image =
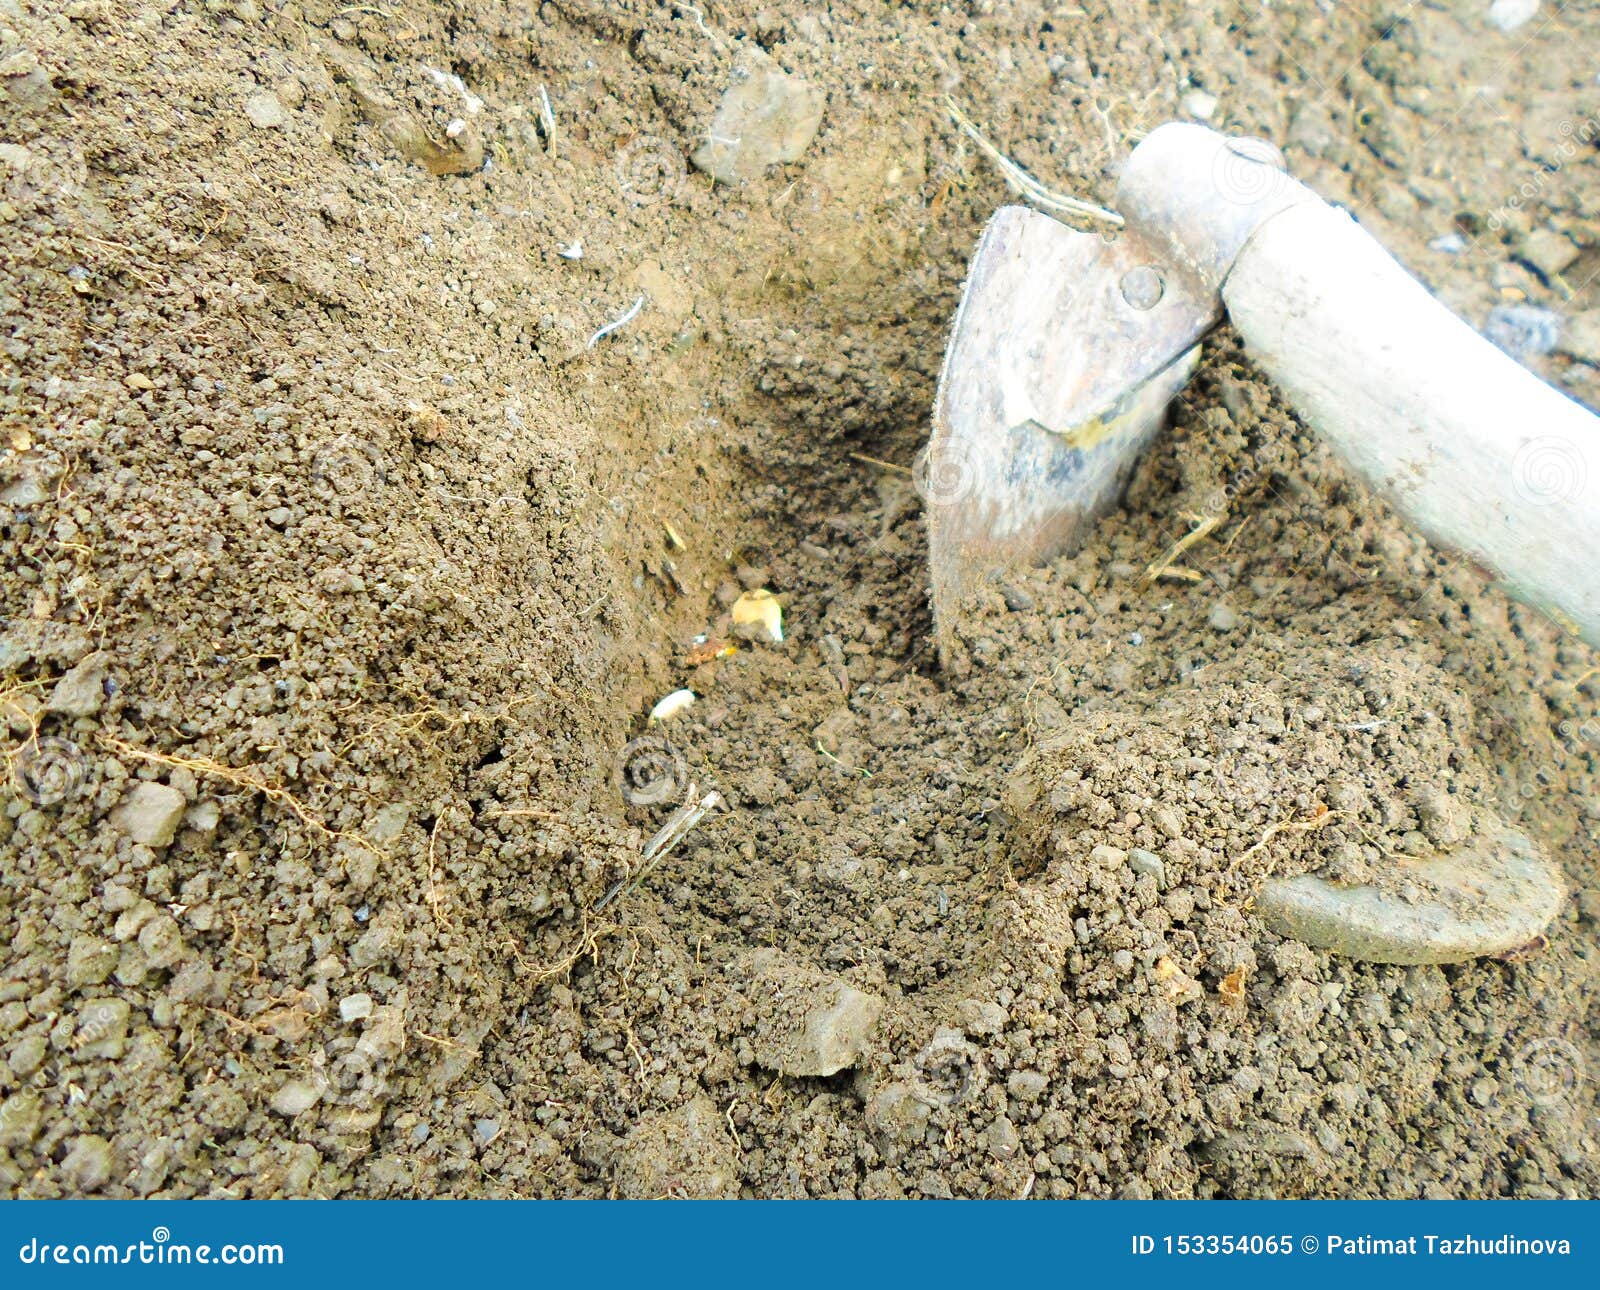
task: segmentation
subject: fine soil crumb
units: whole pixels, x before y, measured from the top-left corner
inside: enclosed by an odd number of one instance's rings
[[[1185,112],[1281,144],[1295,173],[1343,205],[1474,326],[1518,319],[1526,364],[1592,406],[1600,397],[1594,7],[1571,3],[1505,36],[1481,9],[1183,3],[727,4],[227,1],[195,5],[0,0],[0,748],[0,1191],[9,1196],[1595,1196],[1600,664],[1591,650],[1419,536],[1350,478],[1222,332],[1116,511],[1077,553],[986,591],[941,669],[932,636],[922,507],[910,473],[971,246],[1008,189],[943,110],[946,93],[1030,174],[1100,204],[1140,135]],[[1358,964],[1271,934],[1250,904],[1265,879],[1314,872],[1354,881],[1448,851],[1493,819],[1520,830],[1557,860],[1570,890],[1541,948],[1447,967]],[[707,148],[717,113],[739,110],[768,132],[737,159]],[[782,634],[734,632],[732,606],[763,589],[782,606]],[[724,804],[647,861],[644,850],[682,804],[717,792]],[[657,726],[645,714],[678,687],[697,699]]]

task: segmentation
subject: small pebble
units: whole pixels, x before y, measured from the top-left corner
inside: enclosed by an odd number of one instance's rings
[[[111,823],[139,843],[154,849],[163,848],[172,842],[186,806],[182,792],[165,784],[141,781],[130,790],[111,814]]]
[[[1007,1090],[1010,1095],[1023,1102],[1034,1102],[1045,1093],[1048,1087],[1048,1078],[1038,1071],[1025,1070],[1012,1073],[1007,1080]]]
[[[1433,239],[1429,244],[1430,249],[1449,255],[1459,255],[1466,251],[1468,247],[1467,239],[1459,232],[1451,232]]]
[[[786,73],[758,47],[751,50],[720,101],[701,144],[692,157],[693,163],[724,184],[736,185],[760,178],[771,165],[798,161],[815,136],[823,118],[824,96],[802,76]]]
[[[1232,630],[1237,627],[1239,621],[1237,613],[1224,602],[1217,602],[1212,607],[1208,616],[1208,623],[1213,629],[1224,632]]]
[[[1201,89],[1194,89],[1183,95],[1180,101],[1180,107],[1184,114],[1196,120],[1209,121],[1214,117],[1218,104],[1217,97]]]
[[[289,1118],[294,1118],[306,1111],[319,1100],[322,1091],[307,1080],[291,1079],[279,1088],[271,1100],[272,1109],[279,1114]]]
[[[1483,329],[1483,335],[1498,347],[1515,358],[1549,354],[1556,348],[1560,337],[1561,321],[1558,315],[1548,309],[1526,304],[1495,305],[1490,311]]]
[[[1538,228],[1529,233],[1523,240],[1519,253],[1520,258],[1529,264],[1547,281],[1571,267],[1580,256],[1580,248],[1565,234],[1550,228]]]
[[[1569,318],[1561,336],[1559,349],[1570,357],[1595,366],[1600,366],[1600,308],[1579,313]]]
[[[1137,873],[1154,877],[1159,888],[1164,889],[1166,885],[1166,877],[1164,863],[1155,853],[1141,849],[1131,849],[1128,854],[1129,866]]]
[[[253,126],[260,129],[279,128],[287,124],[289,117],[283,105],[276,95],[269,92],[255,95],[246,100],[244,107],[245,115]]]
[[[1526,24],[1539,12],[1540,0],[1493,0],[1488,9],[1489,22],[1504,34],[1514,32]]]
[[[342,999],[339,1004],[339,1011],[342,1020],[348,1023],[363,1019],[371,1015],[373,1008],[373,1000],[369,994],[363,992],[350,995]]]

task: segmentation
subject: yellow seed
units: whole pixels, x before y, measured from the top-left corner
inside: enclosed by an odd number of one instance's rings
[[[739,633],[774,643],[783,642],[782,608],[776,597],[767,589],[758,589],[741,595],[731,608],[731,619],[735,629],[747,629]]]

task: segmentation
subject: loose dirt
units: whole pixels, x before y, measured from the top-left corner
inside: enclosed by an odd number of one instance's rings
[[[1593,652],[1421,539],[1347,476],[1222,334],[1119,510],[1078,553],[993,590],[943,669],[932,645],[921,504],[910,471],[975,232],[1007,190],[943,111],[946,93],[1035,176],[1102,203],[1138,134],[1213,97],[1215,125],[1280,141],[1295,172],[1350,209],[1466,318],[1525,303],[1568,319],[1559,344],[1525,361],[1592,406],[1600,397],[1591,330],[1600,317],[1595,4],[1574,2],[1503,34],[1479,5],[1030,4],[308,3],[0,3],[0,313],[3,317],[0,692],[10,773],[0,823],[0,1186],[7,1195],[1595,1196],[1600,667]],[[1498,816],[1558,856],[1572,891],[1545,945],[1508,960],[1400,969],[1332,958],[1264,930],[1250,899],[1271,874],[1361,876],[1452,845]],[[757,47],[822,93],[823,126],[800,160],[728,187],[689,165],[721,96]],[[727,617],[741,591],[766,587],[783,602],[782,644],[737,639]],[[684,800],[716,791],[725,802],[643,873],[642,849]],[[696,704],[652,728],[649,707],[681,686]],[[1210,530],[1155,579],[1146,574],[1199,524]]]

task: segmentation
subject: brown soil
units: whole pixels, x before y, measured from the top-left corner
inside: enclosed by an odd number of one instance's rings
[[[1599,666],[1595,654],[1423,541],[1347,476],[1222,335],[1128,496],[1080,553],[1002,588],[963,630],[960,670],[940,671],[931,648],[922,511],[909,474],[971,243],[1006,189],[942,113],[946,92],[1040,178],[1105,202],[1118,158],[1197,86],[1218,98],[1217,125],[1282,141],[1293,169],[1349,208],[1468,319],[1521,299],[1569,315],[1600,307],[1594,4],[1572,2],[1507,36],[1473,6],[1178,3],[924,5],[452,0],[440,3],[0,1],[3,600],[0,670],[11,770],[0,827],[0,1185],[7,1195],[1595,1196]],[[1357,965],[1266,933],[1248,899],[1270,872],[1360,873],[1453,844],[1492,811],[1557,855],[1573,889],[1543,951],[1446,968]],[[757,44],[825,93],[824,125],[802,160],[730,189],[686,165],[742,52]],[[741,589],[766,585],[783,599],[788,640],[690,664]],[[636,862],[691,784],[727,800],[647,873]],[[806,1058],[797,999],[828,1002],[844,1065]],[[1600,372],[1559,352],[1528,361],[1580,399],[1600,401]],[[135,781],[181,793],[175,837],[133,816]],[[1143,577],[1200,515],[1220,522],[1179,561],[1193,579]],[[680,685],[701,698],[668,726],[645,728],[649,706]],[[590,348],[589,337],[644,296],[639,314]]]

